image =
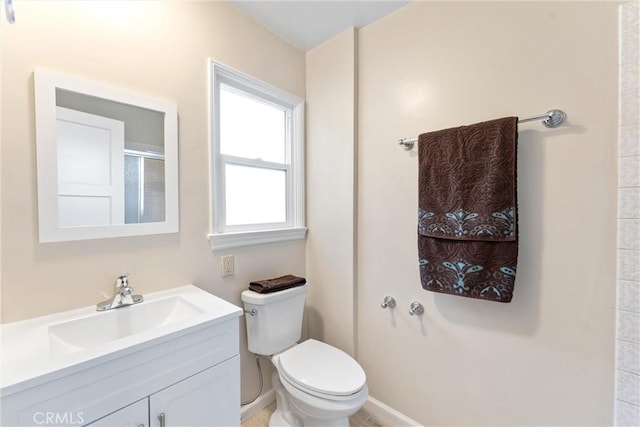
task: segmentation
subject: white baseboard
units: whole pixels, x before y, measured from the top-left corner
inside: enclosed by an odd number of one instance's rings
[[[255,415],[274,401],[275,401],[275,393],[273,389],[269,389],[271,390],[266,391],[253,402],[242,407],[241,410],[241,421],[244,422],[248,419]]]
[[[422,427],[422,424],[419,423],[387,405],[372,397],[373,396],[368,396],[367,400],[363,406],[363,409],[379,421],[385,426],[393,426],[398,427],[402,426],[413,427]]]

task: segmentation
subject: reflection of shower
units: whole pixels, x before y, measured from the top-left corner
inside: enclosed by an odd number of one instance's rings
[[[125,224],[157,222],[165,222],[165,217],[164,154],[124,149],[124,167],[125,181],[124,185],[125,201]]]
[[[15,13],[13,5],[13,0],[5,0],[5,7],[6,17],[7,21],[11,24],[15,23]]]

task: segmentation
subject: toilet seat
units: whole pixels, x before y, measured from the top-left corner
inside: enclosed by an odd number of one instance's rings
[[[329,345],[315,340],[309,339],[278,355],[278,371],[282,380],[294,387],[306,393],[329,400],[348,400],[363,389],[366,383],[366,376],[360,365],[346,353]]]

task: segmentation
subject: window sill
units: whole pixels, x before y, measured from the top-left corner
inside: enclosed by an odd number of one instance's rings
[[[305,239],[307,227],[300,227],[298,228],[291,228],[267,230],[226,233],[210,234],[207,235],[211,246],[212,251],[237,247],[247,246],[270,243],[293,240]]]

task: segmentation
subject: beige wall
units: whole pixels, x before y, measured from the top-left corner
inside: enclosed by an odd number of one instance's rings
[[[207,109],[207,57],[211,57],[301,97],[305,95],[305,55],[281,40],[223,2],[126,2],[30,1],[17,4],[18,21],[14,26],[1,25],[2,61],[2,322],[9,322],[68,309],[94,304],[111,292],[116,275],[129,271],[132,285],[141,294],[189,283],[193,283],[240,306],[240,293],[251,280],[287,273],[305,275],[305,246],[303,241],[260,246],[212,253],[206,235],[209,231]],[[180,234],[45,244],[39,244],[37,234],[36,175],[32,72],[36,65],[63,73],[173,101],[177,104],[179,115],[180,195]],[[243,322],[241,322],[241,344],[243,359],[243,398],[249,397],[258,386],[254,360],[246,351]],[[234,253],[236,273],[234,277],[221,279],[219,257]]]
[[[358,358],[366,371],[371,395],[425,425],[609,425],[612,421],[613,401],[616,206],[617,40],[615,2],[416,2],[360,30],[359,58],[358,233]],[[551,131],[537,122],[520,125],[519,160],[520,255],[514,301],[507,305],[426,292],[420,288],[416,249],[417,151],[405,152],[396,145],[399,137],[511,115],[529,116],[559,107],[568,113],[569,123]],[[394,295],[399,303],[394,313],[378,308],[384,294]],[[424,317],[409,317],[408,306],[414,298],[425,305]]]
[[[309,230],[307,241],[307,278],[311,284],[307,302],[308,331],[310,337],[317,338],[354,355],[354,339],[355,281],[354,273],[355,241],[355,188],[356,82],[356,29],[350,29],[307,53],[307,126],[306,130],[307,176],[307,223]]]

